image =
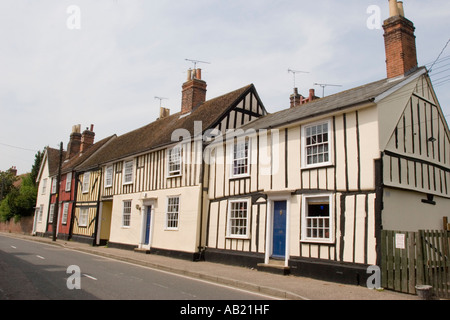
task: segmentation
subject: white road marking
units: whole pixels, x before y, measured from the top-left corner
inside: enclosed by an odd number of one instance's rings
[[[16,249],[18,248],[16,247],[12,245],[11,244],[11,248]]]
[[[97,281],[95,280],[99,280],[98,279],[94,277],[87,274],[83,274],[84,276],[88,278]]]
[[[45,258],[39,255],[36,255],[36,257],[37,257],[44,260]]]

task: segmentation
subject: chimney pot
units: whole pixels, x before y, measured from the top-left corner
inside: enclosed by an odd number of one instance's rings
[[[398,6],[397,0],[389,0],[389,3],[390,17],[398,16],[399,14],[399,4]]]
[[[182,89],[182,98],[181,113],[184,114],[188,113],[194,110],[199,106],[206,101],[206,91],[207,86],[206,82],[200,79],[196,79],[199,77],[201,78],[201,69],[197,69],[193,70],[190,69],[188,72],[188,80],[183,84]],[[189,79],[189,75],[193,75],[192,79]]]

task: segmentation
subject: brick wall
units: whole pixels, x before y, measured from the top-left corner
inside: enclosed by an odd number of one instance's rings
[[[33,216],[28,216],[30,217],[22,217],[20,221],[16,223],[13,218],[9,221],[5,222],[0,222],[0,232],[16,233],[21,234],[30,234],[32,233],[33,223]]]

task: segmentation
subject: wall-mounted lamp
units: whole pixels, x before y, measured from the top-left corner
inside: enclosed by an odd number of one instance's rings
[[[139,211],[141,211],[141,206],[138,204],[136,204],[136,209]]]

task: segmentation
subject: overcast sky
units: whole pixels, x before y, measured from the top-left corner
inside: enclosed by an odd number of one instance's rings
[[[317,95],[322,96],[322,89],[313,83],[337,84],[342,87],[326,87],[325,95],[331,94],[386,77],[383,31],[368,28],[367,21],[371,15],[366,11],[372,4],[380,7],[382,21],[388,17],[388,0],[309,1],[297,0],[81,0],[0,0],[0,112],[0,171],[16,166],[20,174],[30,171],[36,151],[48,146],[57,148],[62,141],[66,149],[73,124],[81,124],[82,130],[93,123],[97,141],[113,134],[120,135],[154,121],[159,115],[159,101],[154,96],[168,98],[161,103],[175,113],[181,109],[181,84],[186,80],[186,70],[194,66],[184,59],[194,59],[211,63],[197,65],[203,69],[202,77],[208,84],[207,100],[253,83],[269,113],[288,108],[293,86],[293,76],[288,69],[310,72],[296,75],[296,85],[302,94],[307,95],[310,88],[315,88]],[[450,37],[450,2],[439,0],[404,0],[406,17],[415,22],[419,65],[430,65],[439,55]],[[446,116],[450,114],[450,44],[431,73],[439,100]]]

